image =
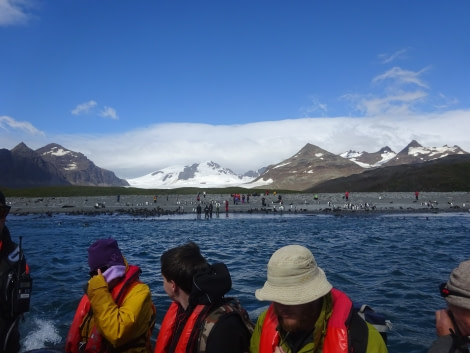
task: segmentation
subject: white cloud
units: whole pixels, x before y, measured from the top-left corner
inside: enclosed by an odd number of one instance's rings
[[[28,122],[18,122],[11,117],[0,116],[0,140],[5,148],[12,148],[22,140],[31,148],[36,149],[52,142],[58,143],[68,149],[83,153],[99,167],[114,171],[120,178],[136,178],[157,170],[177,165],[188,165],[199,162],[213,161],[238,173],[259,169],[270,164],[276,164],[298,152],[305,144],[310,143],[338,155],[349,150],[375,152],[386,146],[398,152],[414,139],[426,147],[441,147],[445,145],[457,145],[470,153],[470,141],[467,136],[470,129],[470,109],[439,111],[434,110],[430,113],[420,113],[418,107],[425,101],[433,110],[441,100],[446,106],[456,102],[444,95],[435,95],[429,105],[429,90],[421,77],[427,69],[414,72],[396,67],[372,79],[374,83],[386,83],[386,89],[365,95],[351,94],[343,97],[351,101],[359,113],[346,117],[318,117],[318,113],[323,114],[327,112],[327,105],[314,96],[312,100],[312,106],[304,111],[316,112],[317,117],[312,117],[231,125],[214,125],[194,123],[165,123],[142,127],[120,133],[96,135],[70,134],[52,135],[46,136]],[[91,100],[78,106],[72,111],[77,115],[87,112],[113,119],[119,119],[115,109],[104,106],[101,110],[97,102]]]
[[[12,148],[22,140],[31,148],[36,149],[52,142],[58,143],[68,149],[83,153],[99,167],[114,171],[121,178],[139,177],[156,170],[175,165],[184,165],[211,160],[238,173],[242,173],[280,162],[298,152],[305,144],[310,143],[335,154],[339,154],[351,149],[358,151],[375,152],[386,145],[398,152],[414,139],[426,147],[440,147],[444,145],[458,145],[470,153],[470,141],[467,136],[470,129],[470,109],[440,113],[401,116],[347,117],[307,118],[233,125],[220,125],[173,123],[153,125],[119,134],[99,135],[44,135],[30,124],[17,122],[7,117],[0,117],[0,140],[4,148]],[[3,131],[3,125],[16,126],[22,133],[20,140],[15,130]]]
[[[78,105],[70,112],[74,115],[92,114],[97,115],[104,118],[109,118],[113,120],[117,120],[119,118],[115,109],[109,106],[105,106],[101,109],[99,111],[97,110],[98,104],[94,99],[89,101]]]
[[[470,128],[470,110],[466,111],[452,111],[441,114],[411,115],[404,117],[377,116],[365,118],[352,117],[306,118],[263,122],[240,125],[217,125],[176,123],[160,124],[119,134],[91,136],[81,135],[49,137],[54,141],[61,144],[66,148],[83,153],[100,167],[114,171],[118,176],[127,178],[136,177],[167,167],[177,165],[184,165],[211,160],[238,173],[242,173],[279,162],[295,154],[308,142],[333,153],[339,154],[351,149],[359,151],[375,152],[386,145],[398,152],[414,139],[423,145],[429,147],[439,147],[445,145],[457,145],[470,152],[470,142],[467,135]]]
[[[426,72],[429,68],[425,68],[417,72],[410,71],[408,70],[404,70],[399,67],[393,67],[393,68],[382,74],[375,77],[372,81],[374,83],[387,80],[392,80],[397,85],[409,84],[413,84],[424,88],[428,88],[428,85],[423,82],[419,77],[422,73]]]
[[[328,110],[328,107],[326,103],[321,102],[318,96],[314,95],[310,98],[311,102],[310,106],[301,108],[300,110],[302,115],[307,116],[311,116],[319,113],[323,116]]]
[[[110,118],[114,120],[118,120],[119,118],[115,109],[110,107],[105,106],[101,112],[100,111],[100,115],[101,117]]]
[[[42,146],[48,143],[43,143],[46,141],[44,133],[38,129],[34,127],[31,123],[22,121],[18,121],[8,116],[0,116],[0,139],[1,143],[0,148],[6,148],[10,149],[14,147],[21,142],[30,141],[41,141]]]
[[[418,102],[427,97],[427,93],[422,91],[406,92],[401,91],[389,96],[381,97],[360,97],[357,101],[357,109],[367,116],[386,115],[393,115],[400,116],[412,114],[412,107]]]
[[[4,131],[13,133],[18,132],[26,133],[29,135],[44,135],[44,133],[33,126],[31,123],[18,121],[8,116],[0,116],[0,130],[4,130]]]
[[[429,70],[429,67],[416,71],[405,70],[399,67],[393,67],[393,68],[373,78],[372,83],[376,86],[383,83],[383,86],[376,90],[376,93],[360,94],[345,94],[341,98],[352,102],[354,109],[360,112],[361,115],[369,116],[386,115],[390,116],[394,115],[399,116],[414,114],[419,111],[418,107],[429,100],[429,86],[423,81],[421,77],[425,72]],[[449,106],[452,101],[441,96],[439,97],[433,97],[432,107],[435,108],[440,105],[441,109]],[[441,103],[441,104],[436,103],[438,99]]]
[[[89,101],[78,105],[70,112],[74,115],[88,114],[93,108],[97,106],[97,102],[93,100],[91,100]]]
[[[407,49],[402,49],[390,54],[386,53],[378,55],[384,65],[385,64],[392,62],[401,57],[407,52]]]
[[[28,22],[30,15],[27,11],[27,8],[31,7],[31,2],[26,0],[0,0],[0,26],[22,25]]]

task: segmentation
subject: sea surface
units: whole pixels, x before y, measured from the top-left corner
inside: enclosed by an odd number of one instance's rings
[[[425,352],[435,337],[434,311],[446,305],[438,292],[439,284],[447,280],[449,273],[460,262],[469,258],[470,232],[470,213],[443,213],[437,214],[350,215],[345,216],[323,215],[266,215],[230,214],[207,220],[196,219],[195,215],[143,218],[119,215],[85,216],[55,215],[51,217],[35,215],[21,216],[10,215],[7,224],[14,240],[18,241],[20,236],[34,281],[30,312],[26,313],[21,323],[22,351],[63,344],[76,307],[83,293],[82,287],[88,279],[87,247],[98,238],[113,237],[117,239],[122,251],[129,262],[140,266],[143,271],[142,278],[151,288],[153,300],[157,307],[157,326],[154,333],[154,340],[162,319],[170,303],[162,287],[159,258],[163,251],[191,240],[199,244],[203,253],[210,262],[225,262],[232,274],[233,288],[229,294],[238,297],[254,321],[268,303],[255,300],[254,291],[262,286],[266,277],[266,265],[272,253],[282,246],[295,243],[307,246],[313,253],[319,266],[323,268],[332,285],[346,292],[354,301],[365,303],[385,315],[393,324],[393,329],[389,334],[389,352]]]

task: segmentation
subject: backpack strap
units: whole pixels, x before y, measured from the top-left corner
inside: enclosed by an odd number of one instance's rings
[[[349,335],[348,333],[350,343],[349,346],[351,351],[355,353],[366,353],[367,349],[368,341],[368,329],[366,321],[359,316],[355,310],[351,310],[349,322]]]

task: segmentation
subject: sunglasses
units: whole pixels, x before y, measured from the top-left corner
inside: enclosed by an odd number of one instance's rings
[[[0,205],[0,219],[4,218],[8,215],[11,208],[11,206],[5,205]]]
[[[92,277],[98,275],[98,270],[93,270],[95,271],[90,271],[89,273],[90,277]],[[108,266],[102,266],[104,267],[100,267],[99,270],[100,270],[102,274],[103,273],[110,267]]]
[[[447,284],[446,282],[439,284],[439,291],[442,297],[447,297],[451,295],[454,296],[466,298],[470,299],[470,296],[465,295],[458,292],[453,291],[447,288]]]

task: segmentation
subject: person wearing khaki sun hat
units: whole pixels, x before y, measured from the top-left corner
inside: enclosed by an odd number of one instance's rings
[[[258,300],[263,301],[271,301],[287,305],[297,305],[311,302],[325,295],[332,290],[332,286],[328,281],[324,272],[320,267],[318,267],[312,254],[307,248],[297,245],[289,245],[275,252],[269,261],[268,265],[267,280],[261,289],[256,290],[255,295]]]
[[[294,353],[321,352],[346,353],[351,351],[369,353],[387,353],[386,345],[379,332],[371,325],[363,320],[353,309],[352,302],[346,294],[334,288],[327,278],[324,271],[318,266],[314,257],[309,249],[300,245],[287,245],[274,252],[267,265],[267,278],[263,287],[255,291],[255,295],[258,300],[271,302],[268,308],[259,315],[251,340],[250,347],[250,353]]]
[[[438,310],[435,314],[436,324],[436,333],[438,337],[432,344],[427,353],[440,353],[469,352],[470,342],[470,259],[460,263],[451,273],[447,282],[442,283],[439,287],[440,295],[444,297],[447,303],[447,308]]]

